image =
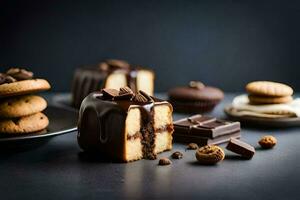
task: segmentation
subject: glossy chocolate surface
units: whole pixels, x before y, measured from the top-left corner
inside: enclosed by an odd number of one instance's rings
[[[222,120],[212,117],[205,116],[199,115],[195,115],[190,117],[174,122],[175,132],[174,134],[183,134],[189,136],[203,137],[214,138],[236,132],[240,132],[240,123],[238,122],[233,122]]]
[[[175,131],[173,135],[174,135],[174,141],[184,143],[197,143],[200,147],[208,144],[218,144],[222,143],[227,142],[232,138],[241,138],[240,129],[240,122],[232,122],[218,119],[213,117],[199,115],[195,115],[190,117],[179,120],[174,123],[174,127]]]
[[[254,147],[240,140],[239,140],[232,138],[228,144],[227,143],[226,149],[227,149],[244,157],[245,158],[250,159],[254,156],[255,152],[255,151]]]

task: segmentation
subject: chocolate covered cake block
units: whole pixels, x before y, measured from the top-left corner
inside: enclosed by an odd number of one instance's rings
[[[126,86],[130,87],[134,92],[141,90],[145,92],[150,95],[153,95],[154,89],[154,80],[155,76],[153,71],[151,70],[139,67],[133,67],[129,65],[126,61],[118,60],[112,60],[107,60],[95,66],[88,66],[79,68],[75,70],[72,86],[72,102],[74,107],[79,107],[83,99],[90,93],[99,90],[103,88],[119,89]]]
[[[78,136],[78,142],[81,148],[86,151],[94,151],[110,157],[117,160],[127,162],[142,159],[155,159],[158,153],[172,149],[172,135],[173,131],[172,108],[171,104],[165,101],[160,101],[152,97],[141,91],[135,94],[128,87],[119,89],[120,91],[113,89],[103,89],[102,92],[94,92],[87,96],[82,103],[80,110],[78,127],[79,131]]]

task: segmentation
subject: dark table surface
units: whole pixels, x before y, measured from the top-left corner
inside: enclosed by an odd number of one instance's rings
[[[181,199],[185,198],[212,199],[297,199],[300,194],[299,184],[300,174],[300,128],[282,129],[257,129],[242,127],[242,139],[256,147],[256,153],[252,160],[242,160],[237,156],[225,150],[226,158],[222,163],[214,166],[202,166],[197,164],[193,151],[185,151],[185,145],[175,143],[172,151],[162,153],[158,157],[169,157],[173,151],[178,150],[185,154],[182,160],[172,160],[173,164],[169,166],[157,166],[158,160],[143,160],[130,163],[113,163],[102,158],[83,154],[77,144],[75,132],[53,138],[50,142],[39,148],[23,152],[9,154],[5,153],[0,153],[0,199],[111,199],[115,198],[162,199]],[[273,150],[262,150],[258,148],[257,143],[258,139],[265,134],[273,134],[278,140],[278,144]],[[224,118],[223,109],[224,105],[230,103],[234,95],[227,94],[225,99],[210,115]],[[174,115],[175,120],[185,115]]]

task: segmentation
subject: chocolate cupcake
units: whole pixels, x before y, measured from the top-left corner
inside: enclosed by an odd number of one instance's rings
[[[177,87],[172,89],[168,91],[169,99],[170,103],[173,105],[174,109],[175,112],[188,113],[203,113],[211,111],[223,98],[224,97],[224,93],[219,89],[214,87],[209,86],[205,86],[203,83],[196,81],[191,81],[189,85],[190,86],[181,87]]]

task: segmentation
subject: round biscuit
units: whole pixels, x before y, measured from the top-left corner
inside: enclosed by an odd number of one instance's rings
[[[274,82],[268,81],[256,81],[254,82],[248,83],[246,86],[246,90],[249,94],[261,96],[277,97],[290,96],[293,94],[293,89],[289,86],[285,84],[281,83]]]
[[[47,80],[41,79],[29,79],[31,80],[26,80],[9,83],[7,83],[0,85],[0,98],[4,97],[17,96],[46,90],[50,89],[51,87]]]
[[[39,96],[33,95],[23,95],[25,96],[20,96],[7,98],[0,100],[0,118],[14,118],[26,116],[41,112],[47,107],[47,103],[45,99]]]
[[[252,104],[277,104],[288,103],[292,101],[293,101],[293,97],[291,96],[275,97],[266,97],[262,96],[248,95],[248,97],[251,105]]]
[[[19,118],[11,119],[1,119],[0,122],[0,133],[13,134],[25,134],[40,131],[44,129],[49,125],[49,121],[47,117],[47,116],[42,113],[37,113],[35,114]]]

